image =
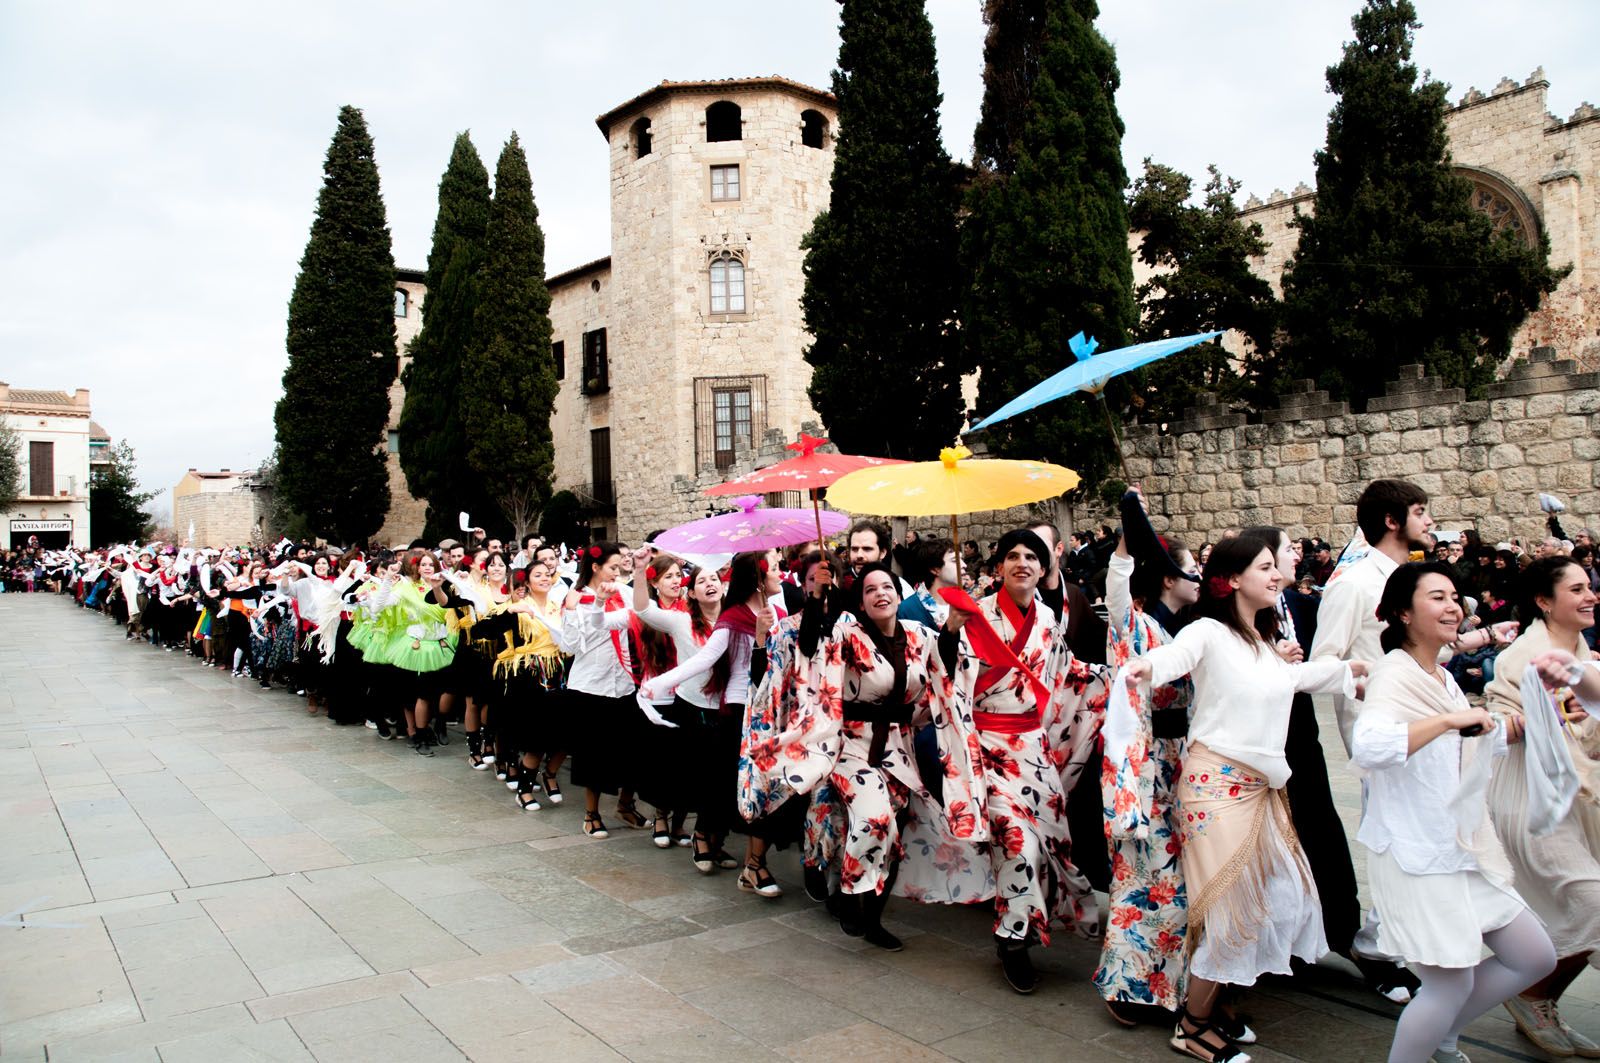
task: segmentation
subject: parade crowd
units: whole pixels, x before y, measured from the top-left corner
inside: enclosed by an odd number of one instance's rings
[[[1011,530],[984,549],[858,520],[841,543],[699,559],[613,542],[566,546],[475,535],[396,551],[132,544],[94,552],[23,550],[4,557],[6,591],[54,589],[125,624],[127,640],[303,695],[307,710],[431,756],[458,737],[467,767],[502,780],[521,811],[547,814],[571,792],[592,839],[624,824],[760,898],[784,893],[766,862],[770,848],[799,847],[806,891],[850,934],[889,951],[903,946],[882,919],[892,896],[905,902],[991,905],[998,969],[1019,994],[1038,984],[1030,953],[1064,929],[1101,943],[1093,985],[1119,1024],[1164,1023],[1174,1049],[1199,1060],[1244,1061],[1257,1038],[1243,1009],[1247,987],[1337,953],[1401,1011],[1389,1059],[1464,1061],[1457,1039],[1466,1024],[1502,1004],[1525,1036],[1549,1056],[1600,1058],[1600,1047],[1562,1020],[1560,999],[1600,945],[1600,768],[1600,677],[1591,658],[1597,585],[1592,534],[1560,529],[1531,549],[1439,533],[1415,484],[1379,479],[1360,496],[1354,540],[1341,550],[1270,527],[1243,528],[1193,550],[1152,530],[1137,490],[1122,498],[1121,526],[1063,538],[1049,522]],[[1341,740],[1361,780],[1371,910],[1363,911],[1310,696],[1331,694]]]

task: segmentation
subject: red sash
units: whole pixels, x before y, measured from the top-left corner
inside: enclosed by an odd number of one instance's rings
[[[1014,670],[1020,670],[1027,679],[1035,700],[1035,709],[1030,715],[1036,720],[1030,730],[1038,726],[1039,715],[1050,702],[1050,691],[1021,659],[1020,655],[1037,620],[1037,607],[1032,603],[1025,618],[1003,590],[996,595],[1001,611],[1017,632],[1009,645],[993,627],[979,605],[963,589],[951,587],[942,589],[938,592],[948,602],[967,616],[966,624],[974,650],[989,669],[975,680],[974,701]]]

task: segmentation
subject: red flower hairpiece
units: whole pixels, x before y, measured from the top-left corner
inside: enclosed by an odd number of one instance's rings
[[[1208,581],[1208,589],[1214,597],[1225,598],[1235,590],[1227,577],[1213,576]]]
[[[758,571],[763,577],[769,573],[769,565],[767,559],[760,559],[757,564]]]
[[[588,556],[592,559],[599,559],[602,555],[602,551],[599,545],[592,545],[587,548]]]
[[[657,570],[654,565],[646,567],[645,574],[647,581],[653,582],[657,580],[659,575]]]

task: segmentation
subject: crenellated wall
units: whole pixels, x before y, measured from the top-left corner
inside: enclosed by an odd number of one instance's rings
[[[1556,359],[1552,348],[1537,348],[1476,402],[1410,365],[1359,415],[1304,380],[1256,423],[1213,402],[1190,410],[1164,434],[1147,425],[1128,429],[1122,445],[1131,475],[1141,484],[1158,524],[1192,547],[1216,539],[1226,529],[1258,524],[1278,525],[1294,535],[1319,535],[1340,543],[1354,530],[1356,500],[1368,481],[1386,477],[1410,479],[1429,493],[1431,513],[1444,529],[1473,526],[1490,542],[1516,535],[1527,541],[1546,534],[1536,494],[1554,492],[1569,506],[1572,528],[1600,517],[1600,438],[1600,372],[1578,372],[1576,362]]]

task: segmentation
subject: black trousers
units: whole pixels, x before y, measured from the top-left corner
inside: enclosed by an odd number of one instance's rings
[[[1347,956],[1362,922],[1356,879],[1344,827],[1333,801],[1326,764],[1311,696],[1305,693],[1295,693],[1285,749],[1287,763],[1292,773],[1286,787],[1292,819],[1301,846],[1306,855],[1321,902],[1325,934],[1331,951]]]

